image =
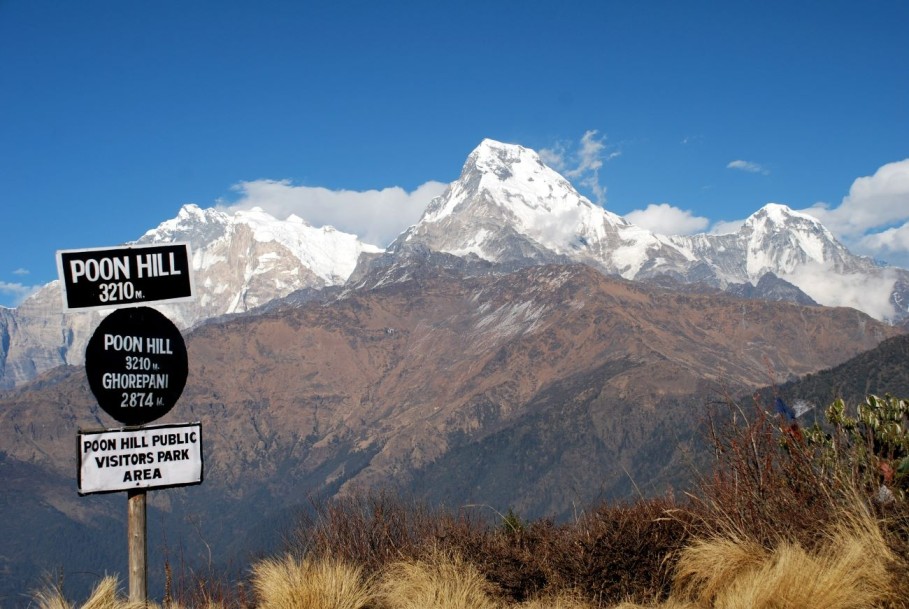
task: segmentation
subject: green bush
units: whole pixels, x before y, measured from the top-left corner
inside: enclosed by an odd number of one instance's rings
[[[806,432],[807,443],[818,451],[817,465],[824,475],[846,480],[867,493],[873,494],[881,504],[896,500],[905,501],[909,485],[909,400],[896,398],[889,395],[881,397],[870,395],[854,409],[854,416],[850,416],[846,404],[840,399],[835,400],[825,412],[826,425],[815,425]]]

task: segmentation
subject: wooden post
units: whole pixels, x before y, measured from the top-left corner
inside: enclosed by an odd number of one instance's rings
[[[129,601],[145,604],[147,603],[147,540],[146,515],[146,490],[129,490],[128,495],[128,546],[129,568]]]

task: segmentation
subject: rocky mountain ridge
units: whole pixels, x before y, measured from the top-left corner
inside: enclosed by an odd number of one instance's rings
[[[187,335],[191,376],[181,402],[182,417],[200,417],[219,427],[209,471],[243,485],[231,450],[219,450],[221,444],[253,450],[247,459],[284,459],[297,454],[316,468],[338,442],[355,451],[375,451],[367,467],[342,477],[351,484],[393,479],[400,471],[423,467],[448,449],[452,434],[471,434],[490,422],[523,416],[522,408],[556,383],[610,366],[612,373],[593,379],[617,399],[634,402],[641,412],[653,412],[666,396],[687,396],[710,384],[717,390],[762,386],[771,374],[781,381],[829,367],[900,332],[857,311],[738,299],[728,296],[689,294],[606,276],[584,265],[542,265],[503,275],[465,277],[456,270],[433,267],[406,280],[359,291],[349,291],[329,303],[314,301],[203,325]],[[51,383],[46,380],[9,393],[1,410],[5,430],[21,429],[3,441],[8,455],[56,468],[72,459],[71,446],[52,444],[71,425],[105,424],[104,416],[93,403],[80,368],[70,368]],[[253,439],[264,443],[260,452],[248,443]],[[65,413],[61,419],[58,405],[66,402]]]
[[[190,244],[196,297],[193,302],[155,306],[182,328],[189,328],[204,320],[223,315],[245,312],[301,289],[318,289],[343,283],[353,270],[360,254],[378,252],[379,248],[361,242],[354,236],[328,227],[314,228],[295,216],[281,221],[258,209],[230,214],[216,209],[204,209],[191,204],[182,207],[176,217],[147,232],[134,243],[140,244],[186,242]],[[10,388],[56,366],[81,364],[85,346],[93,330],[106,312],[64,312],[59,282],[55,281],[45,286],[15,309],[0,309],[0,389]]]
[[[420,221],[406,231],[388,248],[392,255],[417,245],[458,256],[473,256],[498,264],[561,263],[568,261],[591,265],[606,273],[637,280],[668,276],[684,283],[698,283],[722,289],[735,284],[757,285],[768,272],[804,291],[806,296],[824,306],[852,306],[881,319],[897,322],[909,316],[909,271],[879,266],[871,259],[851,254],[817,219],[780,204],[769,203],[746,219],[736,233],[716,235],[670,236],[652,233],[590,202],[575,190],[568,181],[543,163],[537,152],[515,145],[485,140],[469,156],[458,179],[430,203]],[[884,302],[871,302],[871,294]]]
[[[881,267],[868,259],[853,255],[815,219],[778,204],[768,204],[746,220],[736,233],[721,235],[668,236],[652,233],[596,205],[578,193],[564,177],[545,165],[533,150],[485,139],[467,158],[459,178],[429,204],[419,222],[402,233],[385,252],[329,227],[314,228],[295,215],[281,221],[258,209],[231,213],[185,205],[176,217],[145,233],[137,243],[189,242],[192,248],[197,299],[192,303],[159,307],[183,329],[220,315],[250,311],[289,294],[344,285],[346,289],[364,288],[363,277],[371,277],[369,285],[406,279],[414,260],[431,259],[465,272],[506,273],[529,265],[579,263],[625,278],[703,291],[718,290],[749,298],[785,299],[805,304],[854,307],[896,324],[909,317],[909,270]],[[62,313],[58,286],[52,282],[14,310],[0,309],[0,389],[12,387],[56,365],[81,363],[85,344],[100,313]]]

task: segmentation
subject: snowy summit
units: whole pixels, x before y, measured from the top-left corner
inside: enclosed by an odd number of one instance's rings
[[[820,304],[831,306],[851,306],[880,319],[900,319],[909,314],[909,271],[880,267],[869,259],[851,254],[818,220],[781,204],[769,203],[749,217],[737,232],[723,235],[703,234],[688,236],[660,235],[635,225],[589,201],[562,176],[545,164],[534,150],[486,139],[468,156],[459,178],[428,206],[420,221],[402,234],[389,248],[390,252],[418,243],[432,250],[461,256],[472,255],[496,263],[580,262],[634,280],[667,276],[682,282],[697,282],[723,289],[733,284],[756,284],[769,273],[795,285]]]

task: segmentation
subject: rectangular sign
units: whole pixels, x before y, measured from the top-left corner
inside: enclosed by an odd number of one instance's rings
[[[172,302],[191,300],[193,296],[190,247],[187,243],[123,246],[112,248],[98,248],[75,250],[61,250],[57,252],[57,267],[63,293],[64,310],[77,310],[131,306],[139,303],[167,301]]]
[[[125,430],[78,431],[78,491],[80,495],[146,488],[160,488],[201,484],[203,475],[201,422],[184,424],[151,426]]]

